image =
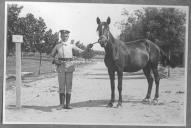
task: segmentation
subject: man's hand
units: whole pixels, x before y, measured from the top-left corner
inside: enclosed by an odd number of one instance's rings
[[[54,58],[52,62],[52,64],[59,65],[63,63],[59,60]]]
[[[91,49],[93,46],[93,44],[88,44],[87,47],[87,49]]]

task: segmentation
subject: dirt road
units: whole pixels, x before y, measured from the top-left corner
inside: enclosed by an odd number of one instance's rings
[[[158,105],[154,105],[144,104],[140,101],[146,96],[147,86],[147,82],[143,75],[139,73],[129,76],[128,74],[124,74],[123,83],[123,106],[120,108],[107,108],[106,105],[109,101],[110,97],[110,85],[108,76],[106,68],[103,62],[96,62],[82,68],[77,68],[74,75],[73,86],[72,98],[71,103],[74,108],[71,110],[56,110],[56,107],[59,103],[58,92],[57,94],[58,86],[57,77],[48,78],[41,80],[36,81],[25,84],[22,88],[22,108],[19,110],[15,109],[15,88],[6,91],[5,98],[5,106],[4,121],[7,123],[25,123],[66,124],[94,124],[125,125],[184,125],[185,121],[184,117],[185,113],[185,85],[184,70],[177,68],[171,71],[175,74],[167,79],[162,79],[160,83],[160,100]],[[118,94],[117,87],[116,85],[116,99],[118,99]],[[155,88],[154,84],[152,94],[153,99]]]

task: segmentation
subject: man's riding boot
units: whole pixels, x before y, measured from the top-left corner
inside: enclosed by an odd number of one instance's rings
[[[59,96],[60,105],[62,105],[62,93],[60,93]]]
[[[65,94],[64,93],[60,93],[59,96],[60,101],[60,105],[58,106],[57,110],[60,110],[64,108],[65,96]]]
[[[64,108],[68,109],[72,109],[72,107],[70,105],[71,94],[67,93],[66,94],[66,107]]]

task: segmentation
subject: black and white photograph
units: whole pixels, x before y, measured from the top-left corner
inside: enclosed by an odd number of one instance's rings
[[[5,7],[4,70],[2,124],[46,124],[79,125],[100,125],[163,126],[186,126],[187,86],[188,50],[189,10],[189,6],[174,5],[147,5],[100,3],[38,2],[5,1]]]

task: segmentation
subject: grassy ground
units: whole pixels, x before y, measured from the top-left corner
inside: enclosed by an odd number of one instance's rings
[[[21,63],[21,67],[22,67],[21,71],[24,72],[34,72],[32,73],[37,74],[39,70],[39,65],[40,63],[39,58],[31,58],[27,57],[29,58],[22,58]],[[7,57],[7,61],[5,62],[7,62],[6,66],[7,66],[6,68],[7,74],[15,74],[15,67],[16,63],[15,65],[16,62],[15,57]],[[42,60],[42,62],[41,69],[40,69],[42,74],[45,73],[52,72],[54,67],[51,63],[51,61],[49,60]]]
[[[39,72],[39,66],[40,62],[38,57],[28,57],[30,56],[22,58],[21,63],[21,72],[24,73],[28,72],[28,74],[26,74],[23,76],[22,77],[22,81],[24,84],[29,82],[39,80],[41,79],[54,77],[54,76],[58,74],[56,74],[55,65],[53,65],[50,58],[44,58],[42,59],[42,63],[40,69],[40,75]],[[9,83],[6,88],[9,89],[15,86],[15,77],[16,71],[15,67],[16,65],[16,61],[14,56],[10,57],[7,57],[6,64],[6,71],[7,77],[6,82]],[[91,62],[89,61],[80,61],[78,60],[80,59],[76,60],[78,67],[80,66],[80,67],[84,66],[89,63]]]

